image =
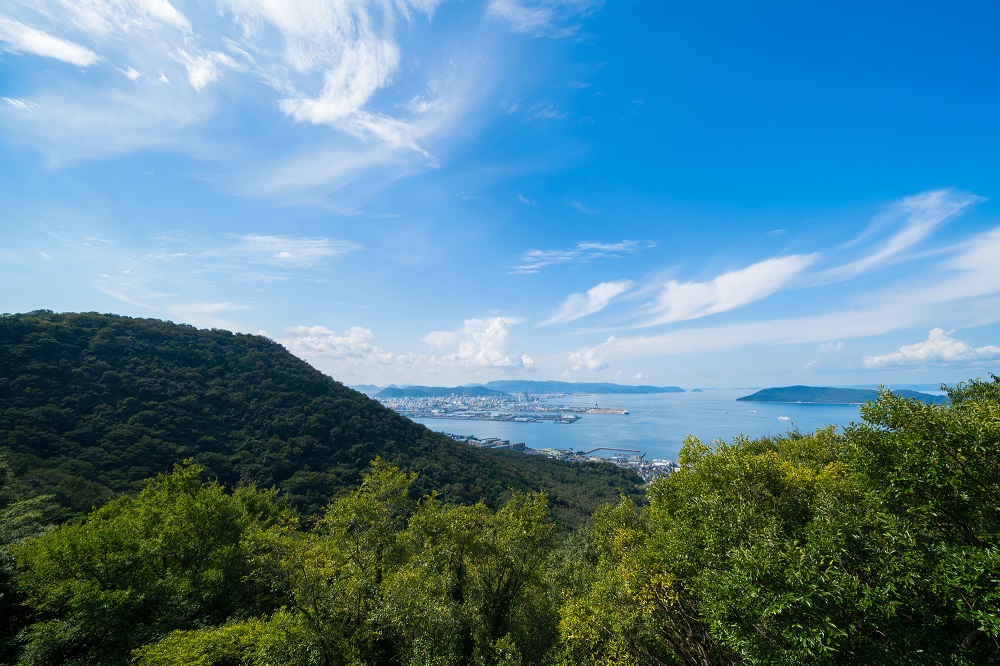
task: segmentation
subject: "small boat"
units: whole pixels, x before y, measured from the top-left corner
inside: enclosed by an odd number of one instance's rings
[[[790,417],[786,416],[780,416],[779,415],[778,420],[785,421],[789,421],[791,420]]]

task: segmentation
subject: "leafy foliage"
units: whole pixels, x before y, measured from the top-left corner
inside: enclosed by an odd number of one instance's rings
[[[178,629],[160,636],[133,652],[138,663],[148,666],[171,664],[310,664],[462,664],[539,663],[555,638],[556,611],[545,570],[553,529],[544,495],[516,495],[496,513],[482,505],[448,507],[431,495],[416,503],[409,499],[409,487],[415,479],[376,459],[360,487],[331,503],[321,521],[309,533],[287,531],[272,542],[280,553],[278,568],[256,571],[254,580],[270,580],[276,598],[286,599],[286,605],[267,616],[236,619],[198,629]]]
[[[49,496],[32,496],[29,491],[13,477],[4,457],[0,454],[0,627],[7,627],[6,631],[0,634],[0,664],[13,659],[17,651],[15,636],[24,626],[25,619],[21,609],[23,595],[17,586],[12,548],[17,544],[42,532],[54,517],[55,509]]]
[[[597,513],[590,543],[597,556],[590,565],[591,584],[569,596],[561,611],[559,658],[565,663],[603,664],[994,663],[998,657],[998,554],[1000,547],[1000,378],[990,382],[974,381],[950,391],[950,406],[930,405],[885,393],[863,409],[864,422],[837,436],[832,430],[773,439],[739,440],[712,448],[690,438],[680,455],[681,471],[650,485],[646,509],[627,500]]]
[[[228,496],[217,483],[202,483],[198,466],[186,466],[157,478],[135,498],[117,498],[91,514],[84,523],[66,525],[13,547],[23,574],[20,579],[35,621],[26,631],[22,664],[127,663],[130,651],[172,629],[218,624],[232,617],[251,615],[272,609],[276,598],[254,576],[251,564],[266,554],[272,540],[266,536],[292,517],[278,505],[274,491],[261,492],[247,486]]]

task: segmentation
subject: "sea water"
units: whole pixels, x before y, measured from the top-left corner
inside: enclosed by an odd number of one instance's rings
[[[744,402],[735,399],[755,391],[751,390],[706,390],[702,392],[655,394],[575,395],[547,400],[550,404],[628,410],[629,414],[582,414],[580,420],[570,424],[438,419],[413,419],[435,431],[480,437],[497,437],[523,443],[533,449],[550,448],[586,451],[600,447],[632,449],[645,453],[647,459],[660,458],[675,459],[685,437],[692,434],[707,444],[722,439],[728,441],[741,434],[753,438],[771,435],[786,435],[791,429],[807,434],[830,424],[838,429],[861,420],[858,405]],[[595,455],[612,455],[614,451],[602,450]]]

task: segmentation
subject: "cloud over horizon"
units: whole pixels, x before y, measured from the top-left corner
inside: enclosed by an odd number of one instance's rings
[[[867,368],[878,368],[894,366],[921,365],[928,363],[964,363],[1000,360],[1000,346],[988,345],[976,348],[952,337],[953,330],[946,331],[940,328],[935,328],[930,331],[927,339],[914,344],[902,346],[899,351],[887,354],[867,356],[862,359],[863,366]]]
[[[494,317],[487,319],[467,319],[458,331],[433,331],[424,337],[424,341],[435,350],[446,352],[441,357],[442,361],[466,367],[491,368],[531,368],[535,362],[530,355],[513,353],[514,342],[511,325],[519,320],[500,317]]]

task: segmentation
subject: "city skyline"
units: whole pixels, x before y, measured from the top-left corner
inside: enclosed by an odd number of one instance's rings
[[[456,386],[505,378],[708,387],[956,382],[1000,369],[1000,44],[995,38],[1000,12],[995,3],[805,6],[795,3],[694,5],[586,0],[385,1],[167,0],[14,1],[0,11],[0,198],[4,206],[0,311],[99,311],[264,334],[345,384]]]

